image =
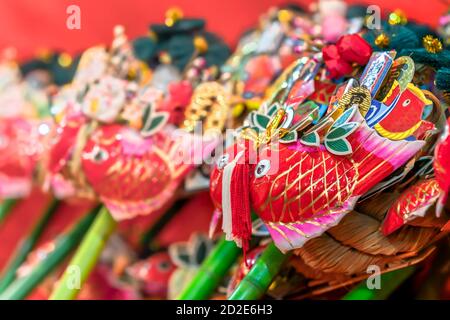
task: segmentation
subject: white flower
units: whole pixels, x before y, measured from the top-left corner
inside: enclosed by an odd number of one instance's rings
[[[102,122],[110,123],[115,121],[126,101],[126,82],[122,80],[109,76],[100,79],[98,83],[92,85],[86,95],[82,104],[82,110],[85,115]]]

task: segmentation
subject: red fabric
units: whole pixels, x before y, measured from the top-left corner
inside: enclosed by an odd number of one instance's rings
[[[237,163],[233,171],[233,175],[231,181],[230,191],[231,195],[232,228],[232,232],[233,236],[242,241],[242,247],[245,254],[249,247],[249,242],[251,238],[251,230],[252,226],[251,219],[249,190],[249,181],[250,177],[249,166],[247,163]]]
[[[350,34],[340,37],[336,44],[325,46],[322,50],[323,56],[330,78],[339,78],[343,76],[348,75],[353,71],[353,64],[364,65],[368,62],[372,54],[372,49],[369,43],[358,34]]]
[[[166,1],[144,0],[130,0],[126,1],[116,0],[15,0],[13,1],[0,1],[0,48],[15,46],[22,57],[33,55],[38,48],[60,48],[72,53],[87,47],[101,43],[108,43],[112,37],[112,27],[117,24],[123,24],[131,37],[145,34],[149,23],[163,22],[165,11],[170,7],[175,5],[181,8],[186,16],[206,18],[208,29],[221,34],[230,45],[234,45],[242,31],[256,24],[259,16],[272,6],[289,2],[301,4],[310,4],[312,0],[250,0],[246,1],[238,0],[170,0]],[[398,8],[404,10],[409,17],[436,26],[439,16],[446,12],[448,7],[443,0],[429,0],[425,3],[408,0],[349,0],[348,3],[379,4],[386,12]],[[66,8],[73,3],[81,8],[81,30],[67,30],[66,25]]]

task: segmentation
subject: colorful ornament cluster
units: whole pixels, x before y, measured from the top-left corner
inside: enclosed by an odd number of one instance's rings
[[[330,268],[314,266],[327,263],[327,242],[350,247],[367,260],[389,256],[380,248],[385,240],[396,244],[398,234],[409,228],[428,228],[424,242],[407,244],[394,253],[401,260],[404,252],[416,257],[436,244],[449,229],[450,150],[448,108],[450,64],[448,15],[442,18],[439,33],[421,34],[428,27],[410,24],[400,10],[392,13],[377,34],[366,26],[365,11],[336,0],[322,0],[309,12],[294,6],[272,9],[263,16],[259,27],[245,34],[232,54],[220,38],[204,30],[204,20],[183,18],[181,10],[169,10],[164,24],[152,25],[150,35],[129,41],[122,26],[115,27],[112,45],[87,49],[72,65],[72,80],[59,86],[49,80],[53,69],[37,67],[22,71],[6,51],[0,65],[0,198],[26,198],[34,187],[42,188],[58,199],[95,202],[104,205],[115,220],[124,223],[119,249],[109,242],[110,255],[105,254],[95,280],[113,288],[117,298],[176,298],[195,277],[215,243],[183,221],[192,236],[185,243],[178,242],[141,260],[136,258],[136,245],[125,236],[145,219],[158,215],[180,199],[209,190],[214,209],[209,234],[215,239],[221,235],[244,249],[244,260],[216,293],[230,296],[271,242],[283,253],[294,252],[286,268],[294,268],[298,277],[324,280],[358,276],[361,270],[343,267],[350,262],[336,259]],[[361,227],[359,214],[366,214],[379,222],[368,250],[355,239]],[[21,278],[55,248],[47,243],[29,256],[18,273]],[[295,281],[284,281],[281,273],[268,293],[275,297],[288,296]],[[86,298],[95,298],[95,292],[86,292]],[[197,219],[195,207],[188,218]]]

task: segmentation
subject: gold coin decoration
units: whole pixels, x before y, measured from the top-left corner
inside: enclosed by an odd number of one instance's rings
[[[342,96],[339,101],[339,106],[344,112],[348,108],[354,105],[357,105],[362,116],[364,117],[368,111],[370,107],[371,103],[371,95],[370,91],[366,88],[362,87],[356,87],[351,89]]]
[[[196,126],[200,122],[204,132],[211,130],[215,130],[222,131],[225,126],[225,123],[227,119],[227,114],[228,106],[226,93],[223,87],[217,82],[207,82],[202,84],[201,84],[196,88],[192,97],[191,102],[185,111],[185,120],[182,127],[186,130],[190,132],[194,131]]]

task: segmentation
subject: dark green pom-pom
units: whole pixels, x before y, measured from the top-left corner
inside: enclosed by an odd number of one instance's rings
[[[408,22],[406,25],[407,28],[415,33],[418,38],[421,39],[425,36],[427,35],[431,35],[435,37],[437,37],[437,35],[435,31],[426,25],[414,22]]]
[[[182,19],[177,21],[174,25],[170,27],[164,24],[154,24],[150,26],[150,29],[159,36],[166,36],[171,34],[182,33],[186,33],[198,31],[203,30],[205,26],[205,21],[202,19]]]
[[[135,39],[132,44],[134,55],[139,59],[143,61],[149,61],[154,55],[156,51],[156,43],[149,37],[140,37],[136,39]]]
[[[205,31],[202,35],[208,43],[208,49],[204,56],[206,61],[209,66],[214,65],[220,66],[224,64],[230,55],[231,51],[228,46],[224,43],[222,39],[213,34]]]
[[[421,47],[421,41],[416,34],[412,30],[405,26],[397,25],[392,26],[383,21],[382,26],[381,32],[385,33],[389,38],[390,41],[388,46],[383,48],[378,47],[375,43],[375,40],[380,33],[380,30],[369,30],[364,36],[365,40],[371,45],[373,49],[377,51],[384,50],[394,50],[399,51],[406,48],[417,48]]]
[[[47,62],[41,59],[33,59],[28,61],[27,61],[20,65],[20,70],[21,72],[24,76],[29,73],[36,70],[48,70],[50,65],[49,62]]]
[[[58,60],[59,55],[55,55],[55,59],[52,60],[49,70],[52,76],[53,80],[54,83],[59,86],[66,84],[71,82],[76,71],[80,57],[80,56],[75,57],[70,65],[70,66],[65,67],[60,65],[59,61]]]
[[[450,68],[441,68],[436,74],[436,86],[439,90],[446,91],[450,91]]]
[[[431,53],[427,51],[423,48],[419,48],[415,49],[403,49],[398,52],[398,56],[411,56],[414,62],[430,66],[436,69],[446,67],[450,67],[450,51],[444,50],[438,53]]]

